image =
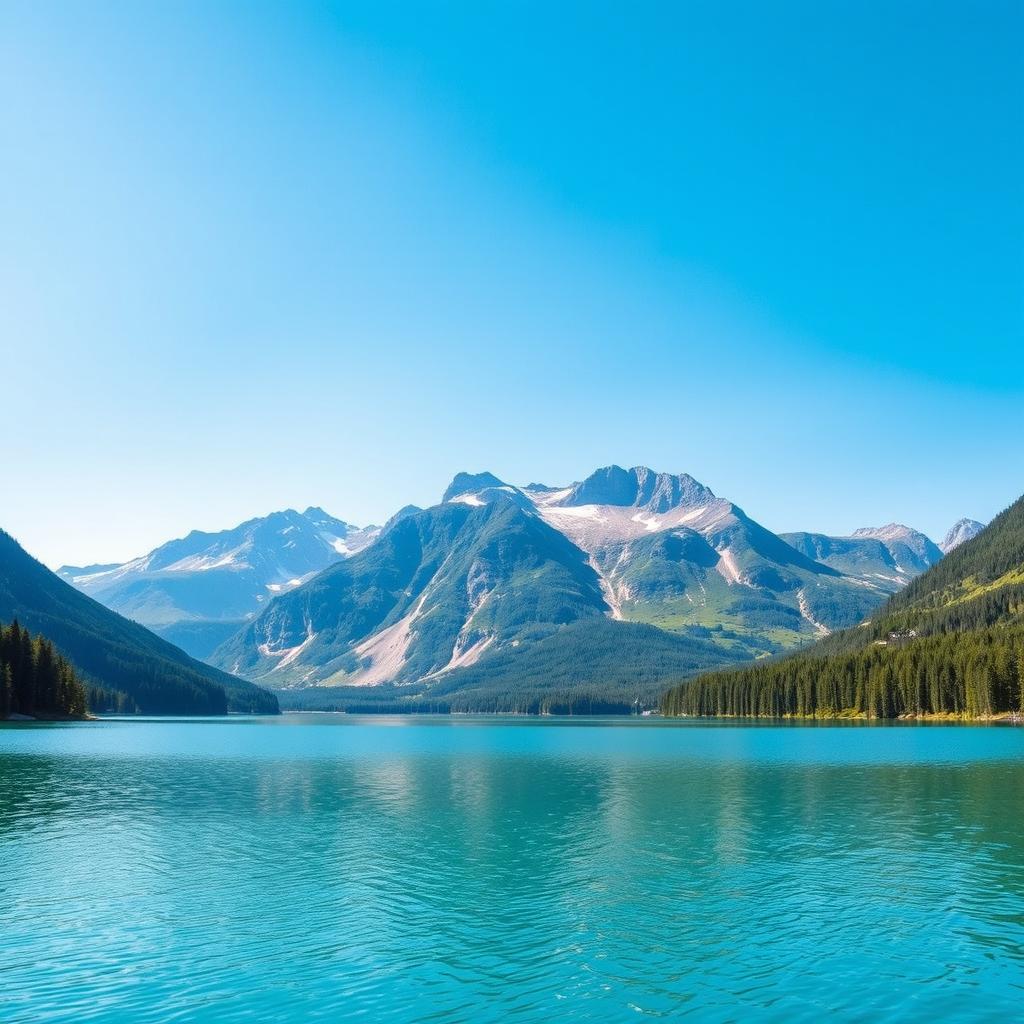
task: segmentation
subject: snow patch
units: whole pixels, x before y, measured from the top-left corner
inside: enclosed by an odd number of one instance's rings
[[[159,571],[168,572],[202,572],[222,568],[230,567],[237,570],[248,569],[252,567],[241,557],[248,549],[248,545],[244,544],[219,556],[207,555],[194,555],[183,558]]]
[[[294,662],[315,638],[317,634],[312,631],[311,626],[307,621],[306,625],[307,633],[306,638],[299,644],[290,648],[274,650],[269,642],[258,644],[258,651],[264,657],[281,659],[272,671],[277,671]]]
[[[551,508],[545,510],[545,516],[562,517],[593,520],[601,523],[608,522],[608,515],[604,514],[604,506],[592,505],[582,505]]]
[[[594,557],[590,556],[588,560],[589,564],[598,577],[603,596],[610,609],[609,614],[612,619],[620,620],[623,618],[620,599],[617,595],[611,579],[605,576]]]
[[[658,517],[654,515],[646,517],[640,512],[631,517],[632,521],[637,522],[645,526],[646,530],[650,532],[657,531],[663,527]]]

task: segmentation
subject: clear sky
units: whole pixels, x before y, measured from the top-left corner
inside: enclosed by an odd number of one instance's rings
[[[986,520],[1024,490],[1024,5],[1008,2],[489,3],[6,3],[0,9],[0,418],[0,524],[50,565],[126,559],[193,528],[217,529],[278,508],[317,504],[352,522],[381,521],[404,503],[433,504],[455,471],[488,469],[513,482],[567,482],[611,462],[691,473],[771,528],[840,532],[897,519],[939,536],[961,514]]]

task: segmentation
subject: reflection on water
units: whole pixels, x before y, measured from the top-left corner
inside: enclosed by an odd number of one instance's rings
[[[847,1020],[985,1020],[1017,1014],[1024,991],[1024,730],[986,728],[761,728],[445,720],[425,723],[293,716],[280,721],[136,722],[0,730],[0,1019],[7,1021],[216,1021],[267,1020],[474,1021],[621,1020],[638,1013],[675,1019],[817,1021],[827,1012]]]

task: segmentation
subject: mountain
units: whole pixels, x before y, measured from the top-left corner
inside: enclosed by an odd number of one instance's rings
[[[974,718],[1024,712],[1024,501],[1022,497],[973,538],[963,542],[893,597],[866,623],[826,638],[812,648],[786,658],[743,669],[714,673],[680,685],[665,696],[663,708],[673,714],[802,715],[864,715],[882,718],[923,715],[950,715]]]
[[[947,554],[955,548],[976,536],[984,529],[984,524],[972,519],[962,518],[952,526],[939,546],[943,554]]]
[[[464,501],[465,491],[450,488],[450,501],[394,520],[372,547],[329,568],[304,585],[275,599],[256,619],[214,653],[214,663],[283,692],[313,686],[323,688],[310,698],[288,699],[298,706],[368,708],[428,701],[447,710],[547,710],[572,706],[628,709],[618,682],[628,676],[648,701],[677,673],[736,661],[741,655],[722,650],[706,638],[672,637],[649,627],[612,622],[600,579],[583,551],[499,483],[484,479],[473,485],[495,492],[493,500]]]
[[[706,487],[687,474],[675,475],[655,472],[646,467],[635,467],[629,470],[614,465],[597,470],[584,480],[559,493],[549,504],[562,507],[599,506],[632,507],[652,514],[665,513],[683,507],[696,507],[706,505],[715,500],[715,495]]]
[[[480,492],[502,491],[512,494],[516,488],[511,488],[489,472],[473,473],[459,472],[454,478],[442,497],[442,503],[448,502],[467,493]]]
[[[390,520],[375,543],[275,599],[209,657],[214,665],[270,686],[301,706],[376,707],[417,698],[453,708],[549,707],[588,698],[622,702],[625,677],[636,680],[644,697],[681,674],[786,650],[862,619],[911,575],[898,579],[895,557],[881,540],[856,540],[890,576],[884,580],[819,560],[821,543],[789,544],[692,477],[610,466],[568,486],[518,488],[487,472],[457,474],[440,504],[428,509],[407,508]],[[310,686],[320,691],[298,699],[296,692]]]
[[[149,714],[223,714],[226,710],[269,713],[277,712],[277,700],[263,689],[197,661],[142,626],[123,617],[75,589],[26,553],[13,538],[0,530],[0,622],[18,621],[22,627],[48,638],[81,676],[97,700]]]
[[[400,518],[369,549],[334,565],[304,585],[275,599],[255,620],[214,653],[214,663],[268,684],[370,685],[388,682],[412,682],[473,663],[487,650],[545,635],[559,626],[583,617],[601,617],[608,611],[598,581],[581,552],[537,517],[503,496],[480,506],[454,501]]]
[[[855,530],[851,537],[856,538],[876,539],[883,542],[894,558],[899,570],[915,575],[922,572],[941,559],[943,552],[929,538],[922,533],[904,525],[895,522],[882,527],[872,527]]]
[[[356,528],[313,506],[300,513],[291,509],[247,521],[232,529],[212,533],[195,530],[182,539],[170,541],[146,555],[123,564],[78,568],[64,565],[57,575],[108,607],[143,624],[198,658],[206,658],[219,643],[234,633],[272,597],[297,586],[331,564],[365,548],[378,535],[377,527]]]
[[[718,496],[688,474],[672,475],[637,466],[628,470],[612,465],[597,471],[581,482],[562,488],[524,492],[543,519],[584,550],[600,578],[615,618],[644,622],[675,631],[696,627],[719,627],[732,635],[727,646],[742,648],[749,657],[794,646],[833,629],[861,620],[887,593],[804,553],[760,525],[735,504]]]
[[[942,553],[923,533],[898,524],[892,524],[887,527],[858,529],[850,537],[834,537],[816,533],[797,532],[780,534],[781,538],[808,557],[833,568],[880,594],[889,595],[903,588],[914,578],[942,557]]]

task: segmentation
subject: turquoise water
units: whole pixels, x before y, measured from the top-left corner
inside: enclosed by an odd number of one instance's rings
[[[628,1021],[645,1016],[704,1021],[906,1021],[1019,1019],[1024,996],[1024,729],[992,727],[780,727],[626,721],[362,718],[307,715],[255,720],[133,721],[0,728],[0,1021],[12,1022],[333,1021]]]

